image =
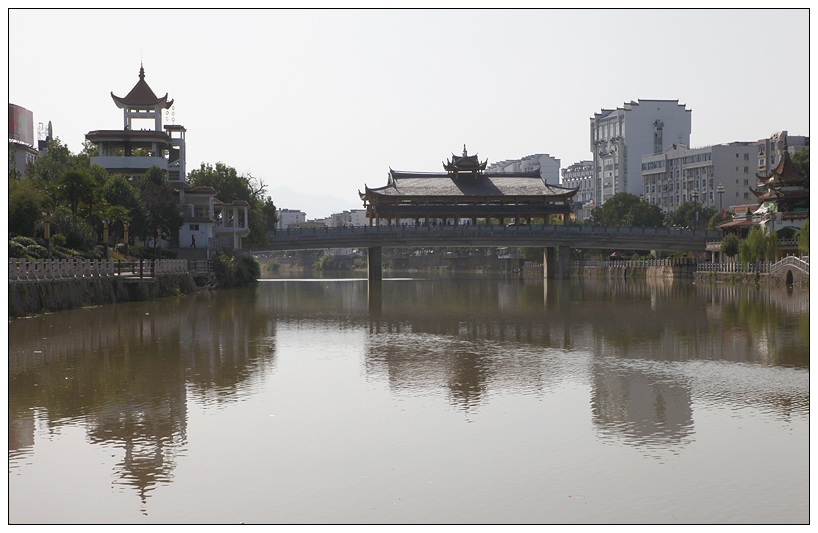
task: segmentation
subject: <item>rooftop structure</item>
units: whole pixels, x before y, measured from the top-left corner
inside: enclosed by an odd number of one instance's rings
[[[420,224],[420,219],[425,219],[425,224],[446,223],[452,218],[456,226],[462,219],[475,225],[478,219],[499,219],[501,224],[507,219],[516,219],[538,217],[547,218],[549,214],[568,215],[571,211],[571,201],[577,190],[546,184],[539,171],[519,172],[484,172],[486,162],[479,163],[476,156],[468,156],[464,148],[463,156],[445,165],[446,173],[403,172],[390,169],[387,185],[377,188],[365,187],[365,191],[358,194],[363,201],[370,224],[379,224],[381,219],[386,219],[388,224],[405,219],[413,220],[415,224]],[[456,165],[454,170],[449,170],[448,165]]]

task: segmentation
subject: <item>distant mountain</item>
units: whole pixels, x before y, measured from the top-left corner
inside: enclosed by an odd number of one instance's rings
[[[266,193],[272,198],[273,202],[277,208],[285,209],[300,210],[306,213],[306,219],[326,218],[332,214],[346,210],[363,209],[362,202],[355,203],[330,195],[315,195],[300,193],[293,191],[288,187],[279,187]]]

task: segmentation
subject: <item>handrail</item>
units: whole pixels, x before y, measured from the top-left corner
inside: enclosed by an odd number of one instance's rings
[[[9,258],[9,282],[79,279],[108,278],[118,277],[123,278],[142,278],[168,274],[187,273],[191,271],[188,260],[178,259],[119,261],[113,260],[83,259],[23,259]]]
[[[795,256],[788,256],[783,258],[771,266],[770,272],[774,272],[782,268],[789,267],[793,267],[800,270],[808,275],[809,275],[809,262]]]

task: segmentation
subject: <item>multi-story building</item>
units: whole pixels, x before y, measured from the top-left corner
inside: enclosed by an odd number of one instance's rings
[[[631,101],[616,109],[604,109],[590,118],[590,145],[593,156],[594,179],[592,183],[593,199],[598,206],[618,192],[626,192],[640,196],[644,193],[640,160],[643,156],[662,153],[667,147],[676,144],[689,145],[691,129],[691,112],[676,100],[640,100],[636,102]]]
[[[175,192],[184,223],[177,235],[165,235],[162,241],[179,247],[205,249],[209,250],[230,247],[241,250],[241,239],[250,233],[248,221],[249,207],[248,202],[236,200],[228,204],[216,199],[217,191],[209,187],[191,187],[186,181],[185,156],[186,152],[185,135],[186,130],[182,125],[168,124],[163,126],[162,113],[172,109],[174,100],[168,100],[168,95],[158,98],[146,82],[144,69],[141,65],[137,83],[125,97],[111,96],[116,106],[123,110],[123,130],[96,130],[88,132],[85,137],[98,148],[98,155],[91,158],[91,164],[99,164],[111,173],[121,174],[128,178],[135,178],[146,173],[151,166],[161,169]]]
[[[593,165],[593,161],[587,160],[583,160],[568,167],[561,170],[562,178],[560,185],[571,188],[577,188],[578,191],[575,197],[575,201],[582,204],[594,202],[593,187],[594,176]]]
[[[790,136],[786,130],[772,134],[769,138],[758,140],[758,161],[757,172],[762,173],[768,173],[774,170],[780,162],[785,151],[792,155],[809,146],[809,136]]]
[[[659,154],[643,156],[641,160],[643,188],[642,195],[647,202],[658,205],[664,212],[675,211],[683,202],[696,200],[706,207],[714,207],[720,210],[731,206],[752,203],[749,187],[755,183],[755,173],[754,162],[756,150],[756,142],[734,142],[692,149],[683,144],[673,144]]]
[[[295,226],[306,222],[306,213],[300,210],[284,209],[278,209],[277,211],[278,221],[275,229],[286,229],[292,226]]]
[[[524,172],[539,171],[542,178],[545,183],[555,185],[559,185],[560,181],[560,159],[555,158],[547,154],[533,154],[514,160],[506,160],[493,163],[486,168],[486,172]]]
[[[35,160],[39,154],[38,150],[34,147],[33,113],[25,108],[9,103],[9,130],[8,134],[9,170],[13,169],[15,176],[19,179],[26,179],[26,166]]]

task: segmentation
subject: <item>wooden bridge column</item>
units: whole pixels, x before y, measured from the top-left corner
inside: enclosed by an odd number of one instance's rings
[[[555,248],[551,247],[545,247],[544,250],[544,259],[543,263],[544,267],[544,279],[556,279],[556,269],[555,252]]]
[[[378,246],[379,247],[369,247],[367,251],[368,277],[369,281],[382,281],[382,247]]]

